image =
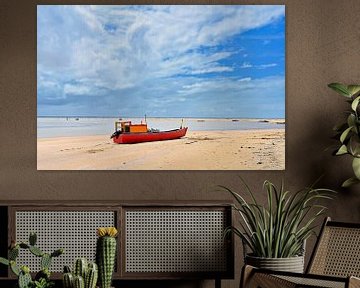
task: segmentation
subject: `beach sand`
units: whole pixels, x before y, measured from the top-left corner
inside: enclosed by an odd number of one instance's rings
[[[267,130],[223,131],[188,131],[187,135],[181,139],[133,144],[116,144],[106,135],[47,138],[38,138],[37,143],[37,170],[281,170],[285,169],[285,129],[269,129]]]

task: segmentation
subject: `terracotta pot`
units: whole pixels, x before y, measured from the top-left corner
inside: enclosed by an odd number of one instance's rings
[[[304,256],[298,256],[286,258],[269,258],[257,257],[249,255],[246,255],[245,259],[245,263],[252,266],[260,268],[278,271],[282,271],[302,273],[304,272]]]

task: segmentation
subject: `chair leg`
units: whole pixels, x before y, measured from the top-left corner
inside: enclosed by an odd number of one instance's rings
[[[216,278],[215,281],[215,288],[221,288],[221,279],[220,278]]]
[[[249,285],[254,269],[255,268],[249,265],[244,265],[244,267],[242,269],[241,277],[239,285],[239,288],[245,288]]]

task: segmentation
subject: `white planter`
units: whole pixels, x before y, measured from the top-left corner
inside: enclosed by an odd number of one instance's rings
[[[286,258],[269,258],[255,257],[250,255],[246,255],[245,259],[245,263],[252,266],[259,268],[273,270],[278,271],[282,271],[302,273],[304,272],[304,256],[298,256]]]

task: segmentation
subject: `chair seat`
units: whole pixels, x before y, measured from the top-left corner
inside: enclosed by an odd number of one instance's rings
[[[336,281],[336,279],[322,279],[314,277],[312,278],[307,277],[310,275],[305,275],[305,278],[293,276],[280,276],[280,275],[276,277],[278,277],[285,280],[293,283],[296,284],[296,287],[302,287],[304,286],[309,287],[307,286],[316,287],[337,288],[345,288],[346,286],[346,278],[341,279],[340,281]]]
[[[246,265],[243,272],[246,276],[248,280],[243,287],[247,287],[251,288],[254,287],[269,288],[276,287],[295,288],[312,287],[335,288],[360,287],[360,279],[356,277],[339,277],[329,276],[310,274],[303,274],[287,272],[273,271],[263,269],[259,269],[248,265]],[[350,282],[352,285],[348,286]]]

